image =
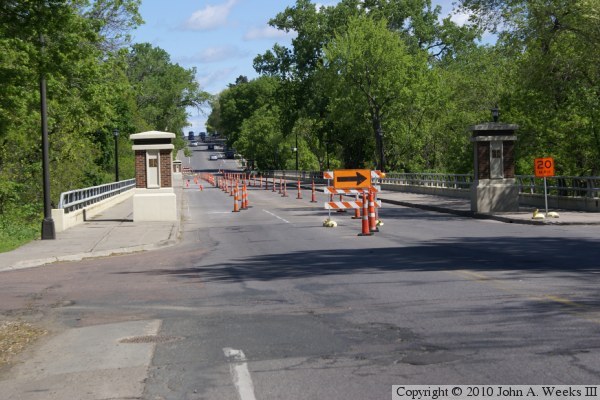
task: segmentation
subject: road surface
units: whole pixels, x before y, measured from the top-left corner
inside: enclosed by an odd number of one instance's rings
[[[2,314],[35,319],[53,332],[49,339],[84,329],[131,330],[130,341],[120,339],[119,350],[141,345],[129,370],[145,374],[138,387],[122,393],[140,392],[143,399],[260,399],[390,399],[392,385],[416,384],[593,384],[600,377],[599,240],[595,227],[514,225],[389,206],[379,212],[385,224],[373,237],[359,237],[360,221],[352,220],[350,214],[333,214],[339,227],[330,229],[321,226],[327,215],[321,203],[311,203],[308,191],[302,200],[255,188],[249,191],[250,209],[233,214],[233,199],[217,188],[185,191],[183,240],[179,245],[160,251],[56,265],[42,275],[36,269],[1,274]],[[212,165],[205,150],[194,151],[193,168],[206,169]],[[79,398],[104,398],[91,392]],[[108,378],[118,387],[118,378],[112,375]],[[2,375],[10,380],[11,370]]]

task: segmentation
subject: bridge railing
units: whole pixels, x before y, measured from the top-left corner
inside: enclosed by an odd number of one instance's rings
[[[598,198],[600,193],[600,177],[555,176],[547,178],[547,184],[548,194],[552,196],[573,197]],[[537,178],[533,176],[517,176],[517,182],[520,189],[520,193],[527,194],[539,194],[543,195],[544,191],[544,187],[543,178]]]
[[[65,213],[67,213],[84,208],[134,188],[136,183],[135,179],[131,179],[87,188],[85,188],[61,193],[59,202],[58,209],[63,209]]]
[[[466,191],[470,190],[474,179],[472,174],[420,173],[395,173],[391,172],[379,180],[379,184],[394,186],[410,186],[462,190]],[[600,176],[557,176],[547,178],[547,188],[549,196],[596,198],[600,198]],[[517,175],[515,178],[521,194],[544,195],[544,187],[543,178],[538,178],[532,175]],[[316,183],[325,183],[321,172],[309,171],[277,170],[263,172],[265,176],[285,177],[289,179],[299,179],[305,182],[314,179]]]
[[[419,186],[454,189],[470,189],[473,180],[473,176],[469,174],[452,174],[430,173],[386,173],[385,177],[380,179],[380,184],[408,186]]]

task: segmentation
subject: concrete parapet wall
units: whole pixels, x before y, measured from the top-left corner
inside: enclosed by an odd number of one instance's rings
[[[600,199],[596,198],[582,197],[548,196],[548,207],[551,209],[558,209],[589,212],[600,212]],[[381,184],[383,190],[443,196],[468,199],[472,198],[470,189],[456,189],[422,186],[421,186]],[[519,205],[534,207],[541,209],[545,208],[544,196],[539,194],[531,194],[519,193]]]
[[[94,204],[87,206],[84,208],[67,213],[64,212],[64,209],[52,209],[52,217],[54,221],[56,232],[62,232],[72,227],[80,224],[84,222],[86,218],[90,218],[119,203],[133,196],[134,192],[133,188],[117,195],[106,199]]]
[[[422,194],[435,195],[459,198],[470,199],[470,190],[456,189],[437,187],[420,186],[402,185],[381,184],[382,190],[386,190],[395,191],[415,193]]]
[[[177,212],[177,197],[170,187],[171,192],[161,191],[162,192],[155,191],[152,193],[147,193],[150,191],[141,191],[140,189],[136,189],[136,193],[133,198],[133,216],[134,222],[147,221],[176,221],[178,217]]]
[[[548,209],[559,209],[589,212],[600,212],[600,199],[588,197],[576,197],[554,196],[548,196]],[[533,194],[525,194],[521,193],[519,197],[519,203],[523,206],[532,206],[541,209],[545,209],[545,201],[543,195]]]

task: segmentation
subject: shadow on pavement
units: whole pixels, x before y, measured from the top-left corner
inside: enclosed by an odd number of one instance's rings
[[[446,271],[459,270],[482,271],[515,271],[542,274],[551,272],[555,278],[561,273],[570,278],[585,281],[595,278],[600,272],[600,264],[596,242],[578,239],[491,237],[489,238],[464,238],[441,241],[424,245],[386,248],[323,250],[311,250],[234,259],[224,264],[202,264],[187,268],[121,272],[127,274],[169,275],[189,279],[199,279],[205,282],[242,282],[250,280],[269,281],[281,279],[317,277],[336,274],[365,273],[381,273],[397,271]]]

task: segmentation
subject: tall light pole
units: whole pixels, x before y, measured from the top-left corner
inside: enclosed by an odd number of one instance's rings
[[[114,151],[115,157],[115,182],[119,182],[119,163],[118,150],[118,146],[119,130],[116,128],[114,128],[113,133],[114,138],[115,152]]]
[[[298,173],[299,167],[299,156],[298,139],[298,134],[296,131],[295,142],[296,162],[296,173]]]
[[[49,158],[49,145],[47,121],[46,83],[44,67],[43,63],[40,63],[40,100],[41,122],[42,144],[42,158],[43,180],[44,218],[42,222],[41,240],[52,240],[56,239],[54,222],[52,216],[51,210],[50,187]],[[42,33],[40,36],[40,42],[41,48],[40,52],[43,56],[44,41]]]

